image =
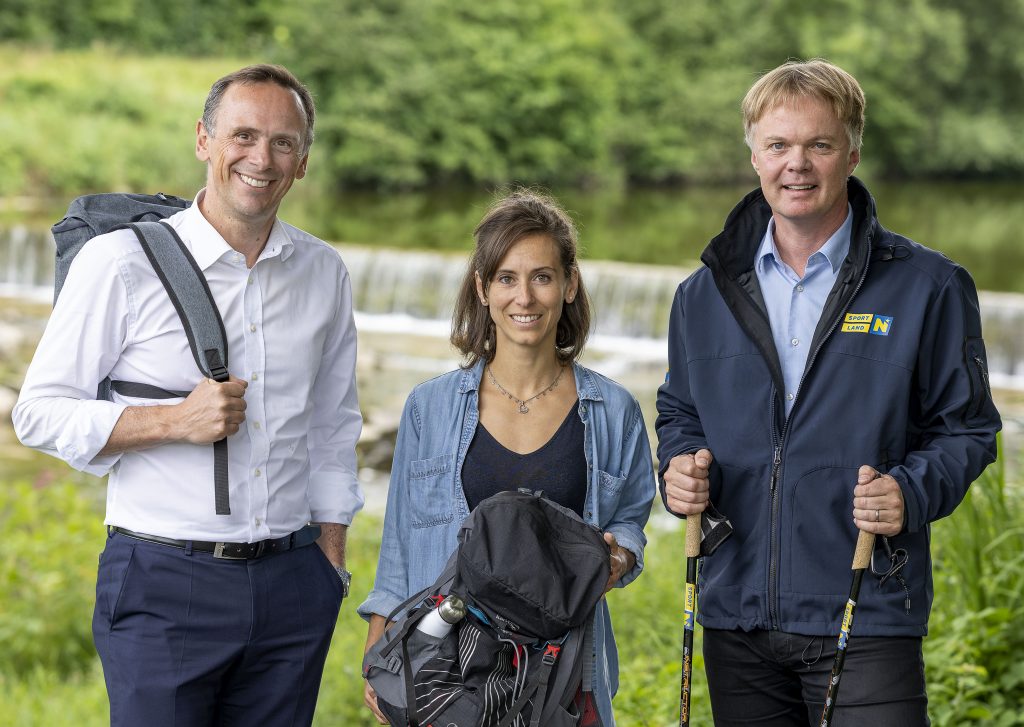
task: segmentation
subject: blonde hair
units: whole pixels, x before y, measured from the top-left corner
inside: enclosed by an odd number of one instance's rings
[[[752,148],[753,127],[765,114],[781,105],[806,98],[816,98],[830,105],[836,116],[845,127],[852,150],[860,150],[865,120],[865,98],[862,88],[852,75],[835,65],[823,59],[812,59],[807,61],[788,61],[760,77],[748,91],[742,103],[745,142]]]

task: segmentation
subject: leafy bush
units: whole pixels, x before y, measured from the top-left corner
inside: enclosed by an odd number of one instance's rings
[[[1024,508],[1019,487],[1012,489],[1005,484],[1004,464],[1000,459],[972,486],[963,502],[951,517],[934,525],[935,585],[935,605],[931,618],[931,634],[925,641],[926,671],[933,722],[939,727],[973,722],[999,726],[1024,724],[1021,696],[1024,692],[1024,632],[1020,629],[1024,619]]]
[[[105,533],[96,504],[74,484],[64,483],[34,486],[23,482],[5,485],[0,505],[0,532],[4,532],[4,547],[0,553],[0,670],[8,675],[23,676],[41,668],[64,677],[89,667],[94,657],[91,632],[91,616],[95,590],[97,557],[103,546]]]

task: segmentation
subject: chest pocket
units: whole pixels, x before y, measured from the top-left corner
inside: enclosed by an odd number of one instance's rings
[[[410,522],[413,528],[424,528],[449,523],[454,517],[452,495],[455,460],[455,454],[446,454],[438,457],[421,460],[414,460],[409,463],[409,501]]]

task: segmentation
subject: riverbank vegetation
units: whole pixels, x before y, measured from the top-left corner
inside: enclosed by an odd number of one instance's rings
[[[910,3],[713,1],[515,0],[393,0],[371,3],[316,0],[235,2],[228,0],[156,4],[133,0],[98,5],[90,0],[15,2],[0,18],[0,128],[0,195],[65,193],[118,187],[195,186],[188,130],[211,79],[249,59],[284,62],[312,87],[319,104],[320,184],[332,191],[342,186],[391,189],[521,182],[561,187],[729,183],[748,178],[749,164],[739,129],[738,101],[757,74],[791,57],[827,56],[858,76],[869,98],[864,167],[877,178],[1020,178],[1024,171],[1024,147],[1014,142],[1024,124],[1024,48],[1017,37],[1024,22],[1024,6],[1014,0],[916,0]]]
[[[92,647],[90,628],[97,555],[103,544],[102,488],[95,480],[51,482],[41,479],[32,484],[16,483],[0,487],[0,528],[6,539],[0,565],[0,708],[11,725],[75,724],[79,727],[98,727],[108,722],[102,672]],[[936,725],[1021,725],[1019,696],[1024,690],[1024,669],[1018,657],[1024,647],[1024,507],[1019,486],[1011,493],[998,463],[972,489],[954,515],[934,525],[935,603],[925,644],[931,720]],[[682,532],[675,521],[660,513],[652,521],[645,574],[632,587],[610,594],[622,664],[620,692],[615,701],[619,723],[627,727],[674,724],[677,719],[681,640]],[[360,663],[366,627],[353,611],[372,585],[379,543],[379,514],[359,515],[349,537],[349,564],[355,574],[352,597],[343,606],[326,670],[316,720],[317,725],[375,725],[362,705]],[[710,714],[699,646],[696,659],[693,713],[703,720]]]

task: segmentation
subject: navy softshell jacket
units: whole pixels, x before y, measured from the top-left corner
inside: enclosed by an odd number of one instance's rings
[[[700,564],[701,622],[710,628],[770,629],[821,636],[836,634],[850,586],[851,562],[858,533],[851,518],[858,467],[869,464],[899,481],[906,504],[906,526],[888,545],[908,552],[902,580],[866,576],[857,606],[858,635],[925,635],[932,596],[929,523],[952,513],[971,484],[996,456],[996,434],[1002,424],[991,400],[976,288],[967,272],[944,256],[880,226],[872,197],[860,181],[851,177],[848,190],[854,218],[851,246],[818,324],[796,400],[787,420],[781,397],[782,373],[754,269],[754,256],[772,213],[759,189],[746,196],[731,213],[723,230],[702,254],[703,266],[679,286],[671,311],[668,378],[658,392],[658,456],[662,474],[673,456],[707,447],[713,454],[711,500],[731,521],[736,532]],[[889,564],[881,537],[876,542],[875,564],[880,570]]]

